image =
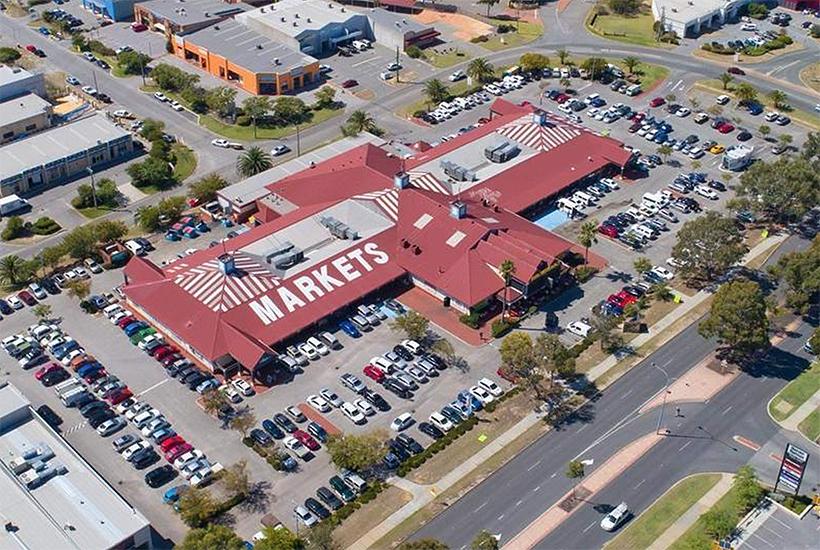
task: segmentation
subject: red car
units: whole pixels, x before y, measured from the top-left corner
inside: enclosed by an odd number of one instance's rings
[[[725,123],[718,127],[718,131],[723,134],[726,134],[732,132],[735,128],[732,124],[728,123]]]
[[[25,49],[30,52],[33,53],[35,53],[37,49],[34,45],[27,45]]]
[[[111,393],[107,398],[108,402],[111,406],[118,405],[130,397],[134,397],[134,394],[127,388],[122,388]]]
[[[613,238],[617,238],[619,234],[618,229],[610,225],[602,225],[598,227],[598,232],[609,237]]]
[[[63,369],[59,364],[54,362],[50,362],[39,369],[35,373],[35,379],[39,380],[46,374],[55,371]]]
[[[633,295],[629,294],[624,291],[621,291],[617,294],[613,294],[608,297],[608,302],[623,309],[627,305],[630,303],[636,302],[637,300]]]
[[[641,122],[645,119],[645,114],[643,113],[638,113],[633,117],[632,121],[633,119],[636,123]]]
[[[641,122],[636,122],[628,128],[629,133],[634,133],[638,131],[642,126]]]
[[[179,360],[184,358],[178,353],[173,353],[166,356],[160,360],[161,364],[166,367],[174,363]]]
[[[163,441],[160,445],[160,449],[164,452],[169,450],[178,445],[185,443],[185,439],[178,435],[175,435]]]
[[[649,104],[650,107],[658,107],[664,105],[666,102],[664,98],[660,97],[655,97],[657,98],[652,99]]]
[[[502,367],[499,367],[496,372],[497,375],[503,379],[514,384],[518,382],[519,377],[515,375],[506,368]]]
[[[142,32],[147,30],[149,28],[145,25],[140,23],[135,22],[131,24],[131,29],[135,32]]]
[[[363,370],[364,374],[378,383],[380,383],[385,377],[385,373],[379,369],[371,365],[366,365]]]
[[[154,358],[158,361],[161,361],[167,357],[176,354],[178,350],[172,346],[162,346],[158,348],[154,354]]]
[[[18,298],[28,305],[33,306],[37,304],[37,300],[27,291],[24,290],[18,293]]]
[[[129,324],[137,321],[137,319],[133,316],[128,316],[121,319],[117,322],[117,326],[121,329],[123,329]]]
[[[556,102],[560,104],[564,103],[570,99],[570,96],[566,94],[559,94],[556,98]]]
[[[359,83],[354,79],[350,79],[345,81],[342,83],[342,88],[346,89],[358,86]]]
[[[169,449],[164,456],[167,462],[172,462],[178,458],[185,453],[192,450],[193,446],[188,443],[183,443]]]
[[[310,450],[315,451],[320,449],[318,442],[309,434],[301,429],[297,429],[294,433],[293,436]]]
[[[747,74],[743,70],[737,67],[731,67],[727,69],[727,73],[738,75],[742,75],[740,76]]]

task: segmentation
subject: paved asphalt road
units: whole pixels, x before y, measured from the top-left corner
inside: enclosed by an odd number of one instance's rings
[[[671,378],[679,377],[715,349],[715,343],[699,337],[695,323],[643,361],[601,394],[600,398],[560,428],[548,433],[418,531],[412,538],[435,537],[457,550],[467,546],[478,531],[485,529],[500,535],[502,544],[528,525],[570,489],[572,484],[564,475],[566,464],[573,459],[592,459],[598,465],[633,439],[656,429],[658,410],[642,415],[636,414],[640,407],[664,388],[667,377],[653,363],[668,373]],[[762,405],[807,363],[807,356],[799,350],[810,332],[806,324],[773,350],[748,374],[741,375],[732,385],[706,404],[684,406],[683,420],[668,417],[663,426],[672,428],[672,436],[664,440],[595,497],[596,504],[615,505],[625,499],[637,515],[677,480],[695,471],[732,471],[752,458],[752,451],[731,441],[734,435],[742,435],[762,445],[778,432]],[[537,547],[542,548],[597,548],[610,536],[597,527],[587,529],[591,523],[597,525],[602,517],[602,508],[591,504],[579,510]],[[775,258],[789,251],[806,247],[809,241],[792,236],[780,247]]]

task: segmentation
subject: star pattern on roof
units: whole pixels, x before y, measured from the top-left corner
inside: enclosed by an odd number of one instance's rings
[[[570,141],[583,133],[581,129],[547,113],[546,121],[543,125],[535,122],[532,115],[526,115],[499,128],[495,133],[517,142],[526,147],[539,151],[547,151]]]

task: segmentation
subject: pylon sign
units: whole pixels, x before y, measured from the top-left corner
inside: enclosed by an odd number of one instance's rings
[[[793,444],[789,443],[785,449],[774,490],[777,491],[778,486],[782,484],[787,489],[795,495],[798,493],[809,458],[809,453]]]

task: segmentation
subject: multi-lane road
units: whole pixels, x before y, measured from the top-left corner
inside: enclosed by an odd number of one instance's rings
[[[592,459],[598,466],[629,442],[656,430],[660,410],[655,408],[641,414],[641,407],[666,387],[668,373],[670,379],[678,378],[715,350],[715,343],[699,337],[695,323],[652,354],[608,388],[579,415],[541,438],[419,530],[412,538],[434,537],[457,549],[468,547],[476,533],[484,529],[499,535],[502,545],[537,518],[572,488],[564,473],[568,461]],[[809,357],[801,348],[813,327],[803,323],[724,390],[705,403],[681,405],[682,419],[668,413],[663,424],[671,433],[572,515],[539,544],[537,548],[598,548],[612,536],[598,527],[607,505],[615,506],[625,499],[636,516],[679,479],[694,472],[711,471],[733,471],[753,458],[755,451],[732,440],[739,435],[762,445],[778,434],[778,428],[767,415],[765,405],[772,396],[808,364]],[[789,251],[806,247],[808,240],[792,235],[779,249],[772,260]],[[763,481],[772,482],[778,464],[770,461],[760,461]],[[816,472],[806,486],[817,483]]]

